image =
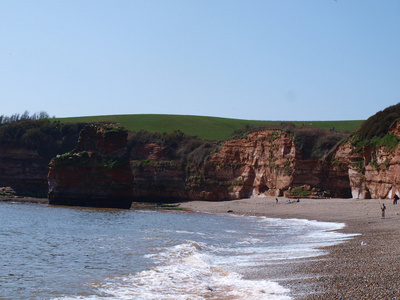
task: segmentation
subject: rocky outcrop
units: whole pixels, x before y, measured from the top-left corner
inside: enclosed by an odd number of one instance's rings
[[[131,206],[133,191],[133,177],[127,153],[127,131],[112,125],[104,125],[102,126],[87,126],[81,131],[77,147],[72,151],[63,155],[59,155],[50,162],[48,177],[49,190],[48,191],[49,203],[57,205],[90,206],[95,207],[128,208]]]

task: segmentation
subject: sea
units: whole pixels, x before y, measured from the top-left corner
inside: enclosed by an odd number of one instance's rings
[[[290,290],[269,275],[269,269],[280,265],[294,263],[305,258],[319,257],[327,253],[321,247],[343,243],[355,236],[338,232],[346,224],[298,219],[276,219],[228,214],[211,214],[176,211],[124,210],[50,206],[42,204],[0,202],[0,300],[37,299],[129,299],[149,300],[169,299],[173,300],[228,299],[291,299]]]

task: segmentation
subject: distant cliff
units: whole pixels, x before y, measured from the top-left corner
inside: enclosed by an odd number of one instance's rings
[[[81,131],[78,143],[75,149],[68,153],[53,158],[49,165],[48,181],[49,185],[48,195],[50,204],[80,206],[123,208],[130,208],[132,200],[133,186],[133,178],[127,154],[127,132],[119,127],[111,125],[97,126],[92,125],[86,127]]]

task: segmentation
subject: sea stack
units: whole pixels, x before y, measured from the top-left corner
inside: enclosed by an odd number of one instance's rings
[[[127,132],[119,126],[106,124],[108,125],[94,125],[86,126],[80,133],[78,144],[75,149],[70,152],[60,155],[52,159],[49,165],[48,181],[49,189],[48,193],[49,203],[55,205],[79,206],[94,207],[117,208],[129,209],[132,203],[133,191],[133,176],[131,171],[127,149]]]

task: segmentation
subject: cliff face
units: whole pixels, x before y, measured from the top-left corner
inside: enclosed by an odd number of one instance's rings
[[[394,149],[384,145],[357,147],[350,138],[348,143],[338,145],[325,159],[304,159],[304,153],[296,149],[294,135],[281,130],[267,130],[250,133],[244,138],[227,140],[214,149],[210,145],[210,152],[200,160],[196,161],[189,156],[184,159],[179,159],[172,154],[171,149],[154,142],[133,145],[127,154],[127,135],[125,131],[105,126],[90,126],[82,130],[78,144],[75,150],[52,159],[48,176],[50,204],[57,204],[120,207],[129,207],[132,200],[139,201],[156,201],[199,200],[216,201],[238,199],[254,195],[298,197],[388,198],[400,193],[400,145]],[[0,153],[0,171],[2,167],[5,185],[13,186],[9,178],[18,178],[13,185],[18,181],[32,188],[42,180],[41,165],[34,152],[25,152],[19,161],[20,149],[7,149],[7,155]],[[391,134],[400,138],[400,125],[396,122],[390,129]]]
[[[339,146],[333,156],[333,160],[339,161],[348,166],[348,174],[351,190],[352,197],[363,199],[368,198],[377,199],[392,198],[395,194],[400,195],[400,145],[392,149],[384,145],[378,146],[364,146],[361,150],[357,150],[354,145],[349,142],[344,145]],[[388,133],[400,138],[400,124],[396,121],[390,129]]]
[[[55,155],[69,151],[75,147],[79,132],[83,127],[84,123],[64,124],[54,120],[44,119],[37,120],[27,120],[5,124],[0,124],[0,187],[9,187],[19,195],[42,197],[47,196],[48,186],[47,181],[48,165],[50,161]]]
[[[295,165],[295,160],[299,153],[295,149],[292,137],[282,131],[276,130],[269,130],[248,134],[246,139],[237,139],[228,141],[223,145],[221,149],[210,158],[210,163],[215,167],[206,172],[207,176],[223,182],[228,191],[227,196],[228,199],[236,199],[262,194],[273,196],[277,196],[281,194],[283,190],[288,189],[293,180]]]
[[[133,176],[131,171],[127,154],[127,133],[123,130],[113,126],[87,126],[81,131],[77,147],[72,152],[58,156],[52,160],[49,166],[48,180],[49,188],[48,195],[50,204],[101,207],[130,208],[131,204],[133,192]]]
[[[36,150],[30,150],[23,147],[7,146],[0,146],[0,186],[5,187],[9,186],[19,194],[26,194],[38,196],[44,196],[47,192],[47,180],[46,178],[48,170],[48,160],[39,155]]]
[[[329,163],[324,161],[315,159],[303,160],[300,151],[296,150],[293,135],[280,130],[266,130],[247,134],[246,138],[228,140],[213,154],[201,164],[197,165],[190,162],[180,163],[169,158],[166,149],[156,144],[149,144],[131,149],[131,166],[134,174],[135,190],[135,197],[143,200],[182,199],[215,201],[245,198],[254,195],[277,196],[298,196],[317,197],[327,195],[341,197],[351,197],[347,168],[348,164]]]

